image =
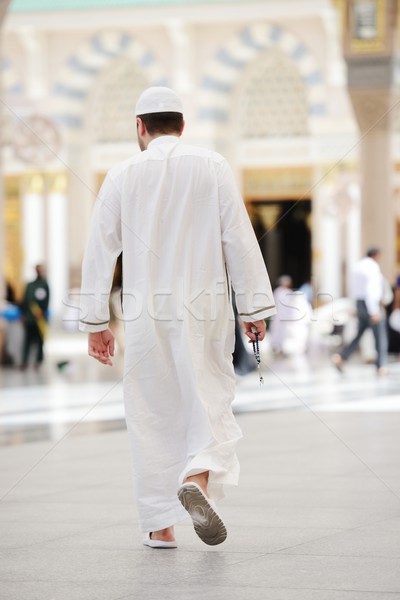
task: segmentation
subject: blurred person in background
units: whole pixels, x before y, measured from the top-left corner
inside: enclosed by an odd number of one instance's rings
[[[248,337],[252,340],[265,338],[265,319],[276,312],[268,276],[259,246],[231,170],[225,159],[217,153],[183,144],[180,139],[184,126],[182,102],[175,92],[166,87],[153,87],[144,91],[135,105],[138,142],[142,152],[110,170],[102,186],[95,207],[82,272],[80,329],[89,333],[89,355],[109,366],[114,352],[114,337],[109,329],[109,296],[117,256],[123,251],[123,306],[126,338],[124,388],[125,411],[133,458],[134,480],[140,527],[144,534],[143,544],[155,548],[175,548],[176,544],[173,525],[190,515],[197,535],[208,545],[224,542],[227,533],[213,502],[223,497],[223,485],[238,485],[239,466],[234,446],[242,435],[232,412],[235,384],[232,356],[234,345],[234,319],[230,294],[230,279],[236,294],[236,304]]]
[[[16,295],[14,287],[10,282],[6,280],[6,301],[7,303],[15,305],[16,303]]]
[[[391,303],[387,306],[388,328],[388,349],[389,353],[400,355],[400,276],[398,276],[393,287],[393,298]]]
[[[310,306],[311,307],[313,306],[315,291],[314,293],[314,288],[311,279],[310,279],[306,281],[299,287],[299,291],[303,293],[306,299]]]
[[[24,339],[21,369],[25,369],[28,365],[31,351],[33,349],[35,353],[34,363],[36,368],[40,366],[44,359],[44,353],[43,348],[47,327],[50,293],[43,265],[38,265],[35,267],[36,275],[36,279],[27,284],[21,304],[21,310],[24,329]]]
[[[270,338],[272,350],[276,354],[286,356],[299,354],[303,354],[307,349],[311,311],[311,307],[304,293],[300,291],[293,290],[293,283],[292,278],[288,275],[282,275],[277,282],[277,286],[274,291],[274,297],[277,313],[270,322]]]
[[[6,295],[3,303],[0,302],[0,327],[3,339],[1,345],[0,360],[0,364],[7,366],[13,366],[21,363],[23,336],[21,321],[21,312],[17,302],[17,298],[14,287],[10,281],[5,280],[5,289]]]
[[[343,365],[358,347],[361,339],[367,329],[371,327],[375,341],[377,374],[383,375],[387,374],[388,351],[388,342],[386,318],[384,304],[388,301],[385,298],[386,284],[379,265],[381,254],[380,248],[372,247],[367,252],[366,256],[356,263],[351,276],[351,295],[356,301],[358,328],[356,336],[340,353],[333,354],[332,359],[333,363],[339,371],[343,372]]]

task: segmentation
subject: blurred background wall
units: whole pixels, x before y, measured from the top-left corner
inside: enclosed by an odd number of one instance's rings
[[[137,96],[148,85],[169,85],[183,97],[186,122],[185,141],[210,147],[224,154],[232,164],[249,211],[273,282],[283,273],[291,274],[296,288],[311,278],[318,293],[336,298],[346,294],[349,269],[369,245],[380,245],[384,251],[383,271],[392,282],[400,268],[400,136],[399,110],[397,105],[399,21],[397,0],[185,0],[12,0],[2,26],[1,74],[2,82],[1,129],[4,200],[2,209],[4,224],[1,242],[4,277],[20,295],[36,263],[45,263],[52,292],[52,316],[57,319],[62,317],[67,289],[79,288],[81,263],[91,211],[102,180],[109,167],[139,151],[136,142],[134,107]]]

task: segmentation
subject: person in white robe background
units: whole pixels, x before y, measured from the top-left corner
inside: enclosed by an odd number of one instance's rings
[[[288,356],[300,355],[306,352],[308,347],[309,331],[311,316],[311,306],[308,302],[304,293],[299,290],[293,290],[293,282],[291,277],[287,275],[282,275],[278,280],[278,284],[273,293],[276,307],[277,313],[270,323],[270,339],[272,350],[277,354]]]
[[[116,260],[123,251],[123,310],[126,340],[124,378],[124,399],[127,427],[133,455],[133,478],[141,531],[145,533],[144,544],[154,547],[176,547],[173,525],[191,515],[197,534],[208,544],[218,544],[226,538],[226,532],[213,501],[221,498],[223,485],[237,485],[240,470],[234,447],[242,435],[231,410],[235,389],[232,355],[234,344],[234,319],[230,296],[231,283],[235,291],[237,308],[250,341],[265,336],[265,318],[275,314],[274,300],[265,264],[231,169],[224,158],[215,152],[183,144],[180,139],[184,126],[182,102],[174,91],[164,87],[152,87],[143,92],[136,104],[137,136],[142,152],[111,169],[106,176],[95,205],[82,270],[80,330],[89,332],[89,355],[110,366],[114,352],[114,338],[109,328],[109,296]]]

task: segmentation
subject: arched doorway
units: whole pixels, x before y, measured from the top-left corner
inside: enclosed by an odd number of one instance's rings
[[[253,223],[263,256],[267,265],[272,285],[275,285],[279,276],[286,274],[291,276],[295,289],[311,279],[311,231],[310,227],[311,209],[311,202],[309,198],[305,200],[280,200],[256,201],[252,203],[251,210],[253,217]]]

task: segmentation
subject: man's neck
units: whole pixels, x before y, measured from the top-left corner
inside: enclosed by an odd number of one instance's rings
[[[150,142],[151,142],[161,137],[170,136],[174,136],[178,138],[181,136],[179,134],[174,132],[169,132],[171,133],[156,133],[150,136],[149,134],[148,137],[146,145],[146,150]]]

